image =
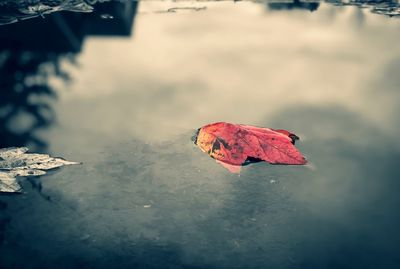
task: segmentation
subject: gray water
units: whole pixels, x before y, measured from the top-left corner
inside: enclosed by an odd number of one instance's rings
[[[19,59],[36,59],[36,54],[23,54],[4,48],[2,59],[15,57],[12,71],[2,69],[3,80],[17,73],[25,79],[25,84],[10,82],[18,94],[2,89],[0,105],[2,146],[29,146],[32,151],[44,152],[84,164],[63,168],[39,178],[22,179],[23,195],[0,195],[0,268],[375,268],[400,268],[399,203],[400,124],[397,118],[400,112],[400,53],[399,40],[400,20],[381,15],[353,6],[337,6],[322,2],[314,12],[303,9],[270,9],[266,4],[250,2],[172,2],[146,1],[138,3],[132,26],[125,34],[83,34],[81,45],[50,55],[40,53],[31,72],[21,68]],[[290,130],[302,138],[296,146],[309,158],[309,166],[274,166],[261,162],[244,167],[240,176],[230,173],[197,148],[190,139],[197,128],[217,120]],[[34,25],[36,18],[0,28],[0,36],[5,27],[27,28]],[[44,26],[60,19],[48,17],[37,22]],[[40,90],[31,86],[45,77]],[[52,38],[46,37],[43,47],[53,43]],[[10,107],[18,111],[7,118]],[[108,23],[118,20],[103,16]]]

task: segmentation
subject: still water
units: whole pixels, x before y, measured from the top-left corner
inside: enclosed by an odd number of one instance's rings
[[[77,166],[65,167],[40,178],[21,179],[23,195],[0,195],[0,268],[386,268],[400,268],[400,195],[400,142],[400,91],[400,52],[399,41],[400,19],[384,15],[356,5],[343,5],[336,2],[297,5],[248,2],[231,2],[144,1],[96,4],[92,13],[75,13],[61,12],[0,26],[0,146],[28,146],[33,150],[84,163]],[[275,166],[259,163],[244,167],[240,176],[230,173],[198,149],[190,139],[197,128],[217,120],[291,130],[301,137],[297,147],[309,158],[310,166]]]

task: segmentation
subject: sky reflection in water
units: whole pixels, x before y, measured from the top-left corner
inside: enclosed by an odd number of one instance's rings
[[[316,12],[311,13],[305,10],[271,11],[264,5],[250,2],[190,3],[190,6],[207,6],[206,10],[169,13],[153,12],[187,4],[166,2],[141,2],[139,6],[132,37],[88,37],[73,64],[62,60],[61,67],[72,79],[70,85],[51,78],[49,83],[59,98],[51,102],[56,122],[34,133],[47,143],[47,152],[85,163],[42,178],[43,190],[51,199],[44,199],[24,181],[25,196],[1,196],[0,211],[1,267],[37,268],[44,264],[63,267],[90,267],[187,268],[398,268],[398,188],[400,147],[396,141],[400,131],[397,116],[399,112],[398,73],[400,62],[398,42],[399,20],[377,15],[354,7],[336,7],[322,3]],[[240,177],[231,174],[197,149],[189,139],[196,128],[214,121],[229,121],[291,130],[301,137],[298,146],[311,162],[313,169],[305,167],[272,166],[262,163],[245,167]]]

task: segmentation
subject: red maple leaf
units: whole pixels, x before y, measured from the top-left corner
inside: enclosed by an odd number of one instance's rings
[[[218,122],[201,127],[198,131],[195,142],[201,150],[205,152],[215,159],[221,164],[232,172],[239,172],[241,166],[252,162],[263,161],[274,164],[303,165],[307,163],[306,159],[294,145],[295,141],[299,139],[295,134],[285,130],[276,130],[268,128],[263,128],[239,124],[234,124],[223,122]]]

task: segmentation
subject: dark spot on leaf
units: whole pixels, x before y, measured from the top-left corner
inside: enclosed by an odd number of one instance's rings
[[[217,150],[220,150],[220,142],[217,140],[219,139],[215,140],[212,146],[212,147],[211,151],[214,152]]]
[[[222,138],[221,137],[217,137],[216,141],[218,141],[227,149],[231,149],[231,148],[227,142]]]

